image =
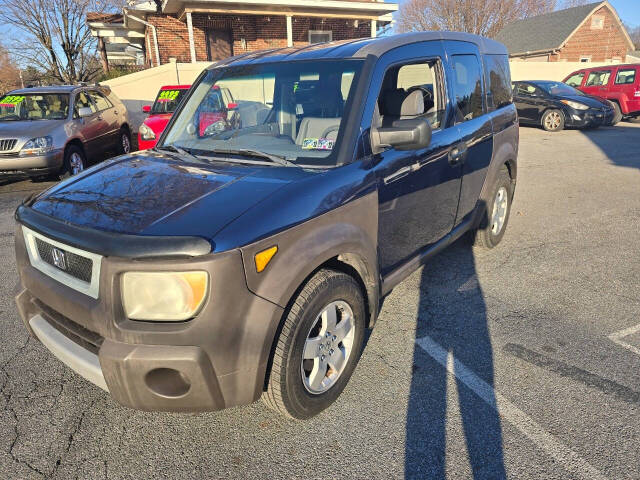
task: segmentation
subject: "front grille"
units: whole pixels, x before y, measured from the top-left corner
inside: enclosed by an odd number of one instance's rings
[[[87,258],[56,247],[36,237],[35,240],[39,256],[45,262],[74,277],[87,283],[91,283],[92,273],[92,260]],[[58,254],[58,264],[54,256],[54,250],[62,253],[61,261],[59,252]]]
[[[102,336],[78,324],[44,304],[38,300],[34,299],[33,302],[42,312],[43,317],[49,324],[75,343],[97,355],[104,340]]]
[[[0,151],[8,151],[13,150],[17,142],[17,139],[0,139]]]

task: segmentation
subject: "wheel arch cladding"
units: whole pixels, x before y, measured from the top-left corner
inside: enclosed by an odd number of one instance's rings
[[[368,324],[373,324],[377,313],[379,282],[377,258],[378,204],[377,192],[372,192],[333,210],[275,235],[241,248],[248,289],[255,294],[285,308],[308,279],[321,268],[333,268],[356,276],[356,280],[364,287],[363,294],[366,300],[368,315]],[[254,258],[256,254],[275,245],[279,249],[262,273],[257,273]]]

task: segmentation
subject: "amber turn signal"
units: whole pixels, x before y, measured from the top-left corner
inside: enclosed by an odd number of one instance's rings
[[[273,257],[274,257],[278,250],[278,246],[274,246],[255,254],[255,261],[256,269],[258,273],[262,272],[267,266]]]

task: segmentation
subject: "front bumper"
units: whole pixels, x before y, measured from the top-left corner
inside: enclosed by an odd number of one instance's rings
[[[588,110],[579,110],[568,108],[565,112],[565,124],[567,127],[584,128],[606,125],[610,125],[613,119],[614,114],[613,109],[601,110],[590,109]]]
[[[142,410],[171,411],[204,411],[251,403],[262,395],[271,346],[283,311],[280,307],[253,294],[247,288],[240,251],[234,251],[180,259],[137,260],[109,257],[101,258],[99,298],[93,298],[57,281],[31,265],[20,226],[16,236],[16,255],[21,282],[16,301],[21,318],[32,335],[37,338],[57,357],[82,376],[110,393],[115,400],[126,406]],[[119,279],[123,272],[134,270],[167,270],[202,269],[209,271],[211,290],[207,301],[198,317],[186,322],[162,323],[130,321],[125,316],[120,303]]]
[[[64,150],[55,150],[44,155],[38,156],[24,156],[22,157],[17,154],[10,154],[0,155],[0,174],[41,174],[56,173],[62,168],[64,157]]]

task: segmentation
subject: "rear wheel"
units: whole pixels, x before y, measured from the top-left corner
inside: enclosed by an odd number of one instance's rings
[[[298,419],[310,418],[324,410],[336,400],[346,385],[358,361],[363,344],[365,325],[365,315],[364,298],[359,284],[349,275],[335,270],[321,270],[310,279],[297,296],[288,313],[277,341],[267,388],[262,398],[269,407],[287,416]]]
[[[131,138],[129,130],[124,127],[119,131],[117,150],[118,154],[127,154],[131,152]]]
[[[491,201],[486,207],[483,219],[479,226],[474,233],[474,245],[478,246],[482,248],[490,249],[498,245],[503,237],[508,223],[511,207],[511,202],[513,195],[513,186],[506,166],[503,166],[494,182],[492,189]]]
[[[64,179],[76,175],[84,170],[86,163],[86,159],[82,148],[76,145],[71,145],[66,148],[64,157],[63,166],[59,174],[60,179]]]
[[[545,112],[542,118],[542,125],[545,130],[551,132],[557,132],[563,130],[565,125],[565,120],[564,115],[561,110],[553,109]]]

